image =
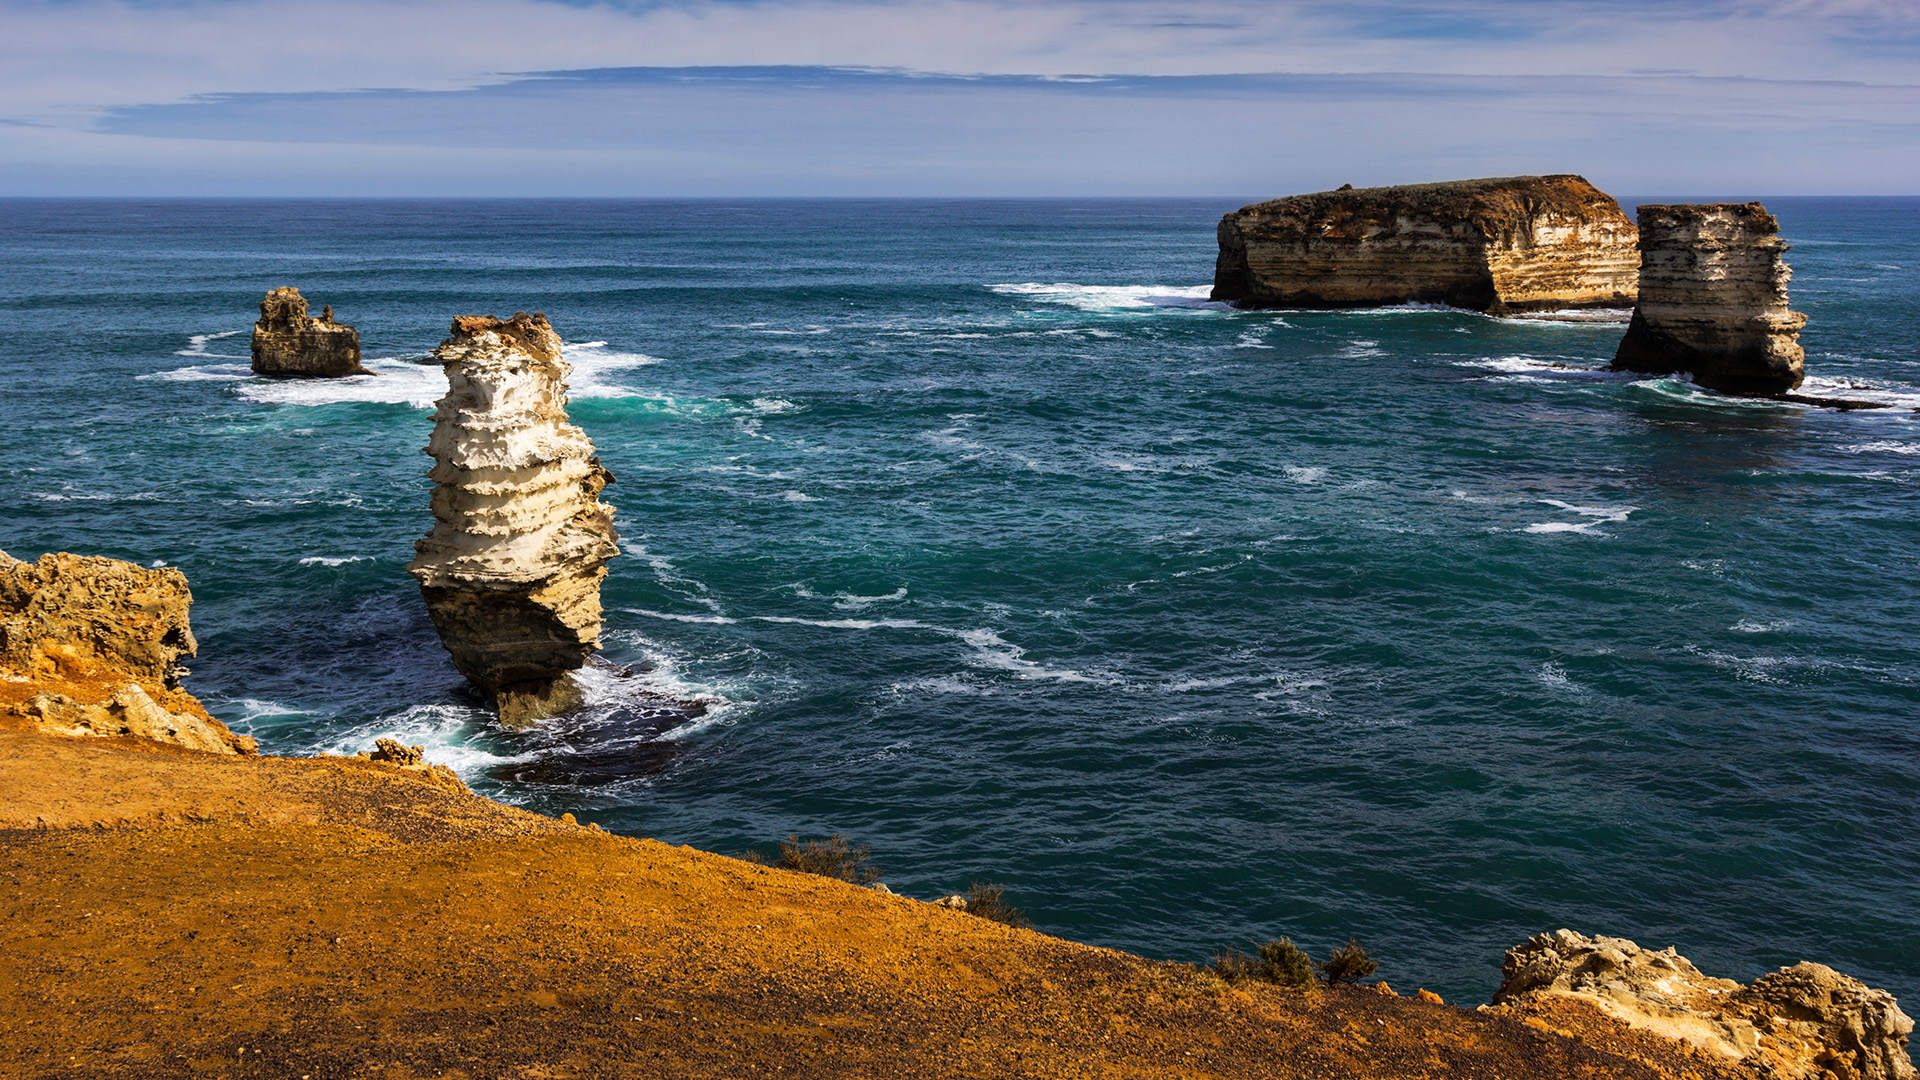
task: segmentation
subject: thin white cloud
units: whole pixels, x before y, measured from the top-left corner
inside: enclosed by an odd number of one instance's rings
[[[1217,0],[932,0],[904,4],[857,0],[706,0],[638,6],[490,0],[458,4],[356,0],[305,9],[299,22],[268,0],[0,2],[0,193],[642,194],[715,193],[1265,193],[1347,180],[1381,181],[1517,171],[1587,171],[1625,191],[1920,191],[1911,84],[1920,81],[1920,8],[1871,0],[1624,0],[1605,6],[1562,0],[1355,0],[1347,3]],[[562,78],[534,93],[513,72],[707,64],[890,68],[897,80],[804,95],[759,93],[733,76],[688,79],[686,91]],[[1202,90],[1140,87],[1132,76],[1265,73],[1358,75],[1309,99],[1297,88],[1254,80]],[[974,94],[919,73],[1035,76],[1120,94],[1101,101],[980,78]]]
[[[0,191],[126,193],[722,195],[1039,194],[1257,194],[1471,175],[1579,171],[1618,193],[1908,192],[1920,187],[1920,88],[1685,77],[1281,76],[1117,77],[1092,83],[1001,76],[931,77],[916,73],[789,69],[621,69],[561,73],[467,90],[241,95],[115,112],[104,120],[109,133],[55,129],[0,130]]]
[[[0,116],[74,124],[111,106],[180,100],[197,94],[471,86],[504,71],[639,65],[787,64],[876,66],[951,72],[1067,74],[1185,74],[1266,71],[1488,74],[1611,74],[1670,68],[1708,74],[1910,81],[1915,57],[1849,49],[1864,20],[1914,31],[1920,22],[1912,4],[1851,0],[1800,0],[1731,4],[1440,3],[1434,0],[1363,3],[1123,0],[1040,3],[1005,0],[690,2],[629,8],[522,0],[473,0],[461,4],[359,0],[296,9],[266,0],[226,0],[156,5],[113,0],[0,4],[7,30],[0,38]]]

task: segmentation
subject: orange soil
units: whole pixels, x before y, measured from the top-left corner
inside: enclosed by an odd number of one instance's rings
[[[1531,1023],[1368,990],[1303,995],[1267,985],[1228,985],[1192,969],[1016,930],[917,901],[536,816],[475,797],[441,774],[350,759],[227,758],[132,740],[0,735],[0,1076],[515,1077],[960,1076],[1297,1077],[1716,1077],[1715,1066],[1666,1041],[1640,1037],[1578,1010]]]

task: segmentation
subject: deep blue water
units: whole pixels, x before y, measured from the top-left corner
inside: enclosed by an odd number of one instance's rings
[[[1493,988],[1503,947],[1557,925],[1676,945],[1705,969],[1744,978],[1802,957],[1825,961],[1920,1002],[1920,415],[1920,200],[1779,200],[1815,386],[1902,402],[1903,408],[1850,414],[1714,398],[1673,381],[1604,374],[1622,325],[1505,321],[1440,310],[1236,313],[1204,303],[1221,200],[1118,202],[0,202],[0,546],[19,556],[65,548],[184,567],[203,649],[188,687],[273,752],[354,751],[395,732],[510,801],[720,851],[835,830],[870,844],[895,889],[924,896],[996,879],[1044,930],[1160,956],[1194,959],[1254,935],[1289,933],[1318,951],[1357,934],[1391,980],[1476,1001]],[[573,347],[576,416],[611,467],[625,548],[606,585],[609,658],[653,667],[635,680],[595,676],[590,714],[519,737],[496,731],[463,693],[402,567],[429,521],[423,447],[443,377],[420,363],[456,313],[544,310]],[[286,282],[360,327],[377,377],[333,383],[268,383],[245,375],[246,330],[264,290]],[[660,732],[635,688],[713,697],[709,719]]]

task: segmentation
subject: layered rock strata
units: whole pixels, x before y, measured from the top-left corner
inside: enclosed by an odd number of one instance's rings
[[[559,338],[543,315],[518,313],[506,321],[490,316],[459,316],[435,354],[445,368],[450,388],[438,405],[431,440],[434,528],[419,544],[409,570],[419,581],[434,624],[461,674],[494,700],[504,725],[521,726],[579,705],[580,693],[572,675],[599,646],[602,617],[600,589],[606,562],[618,554],[610,507],[598,495],[613,478],[598,462],[592,443],[566,414],[568,368]]]
[[[1736,394],[1774,395],[1797,389],[1804,375],[1804,352],[1797,339],[1807,317],[1789,310],[1787,288],[1792,274],[1783,257],[1789,246],[1779,237],[1777,222],[1761,203],[1652,205],[1638,206],[1641,292],[1629,327],[1613,362],[1615,369],[1658,374],[1689,372],[1701,386]]]
[[[362,366],[359,336],[355,328],[333,321],[330,306],[321,319],[308,316],[308,303],[295,287],[278,287],[267,293],[260,304],[260,316],[252,332],[252,369],[256,374],[289,377],[338,377],[370,373]]]
[[[1772,972],[1746,985],[1705,975],[1672,949],[1650,951],[1627,939],[1586,936],[1564,929],[1535,937],[1507,952],[1495,1005],[1524,1013],[1568,1001],[1590,1006],[1630,1028],[1679,1040],[1720,1058],[1735,1060],[1757,1075],[1778,1080],[1915,1080],[1917,1075],[1907,1047],[1914,1023],[1902,1012],[1893,996],[1819,964],[1804,962]]]
[[[0,553],[0,726],[23,727],[58,735],[135,736],[216,753],[253,753],[255,740],[232,733],[179,685],[185,669],[180,662],[198,651],[187,617],[191,598],[185,577],[177,568],[151,569],[112,559],[51,552],[30,564]]]
[[[1636,294],[1635,228],[1614,200],[1577,175],[1498,178],[1321,192],[1254,204],[1223,216],[1218,229],[1219,252],[1212,298],[1246,308],[1337,308],[1413,302],[1437,303],[1493,313],[1632,304]]]

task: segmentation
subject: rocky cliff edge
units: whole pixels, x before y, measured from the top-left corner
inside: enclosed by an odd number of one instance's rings
[[[49,552],[30,564],[0,552],[0,728],[39,730],[53,734],[139,737],[217,753],[253,753],[254,740],[234,733],[212,717],[198,700],[180,687],[184,661],[198,650],[187,619],[191,597],[185,576],[175,568],[147,568],[108,558]]]

